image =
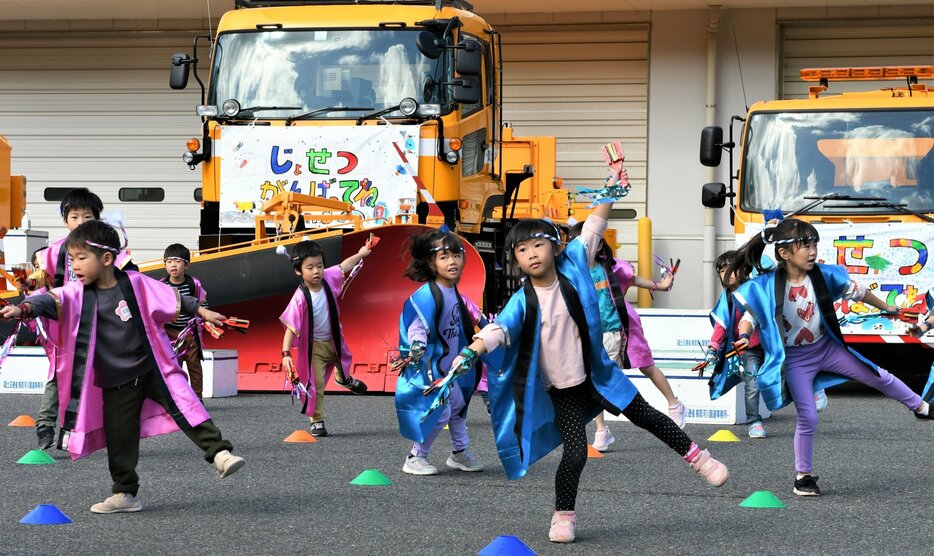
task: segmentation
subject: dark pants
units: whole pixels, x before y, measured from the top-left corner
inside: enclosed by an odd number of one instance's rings
[[[144,401],[148,398],[165,407],[166,401],[158,381],[152,372],[132,382],[120,387],[103,390],[103,406],[104,428],[107,445],[108,463],[113,482],[112,492],[117,493],[123,492],[136,495],[139,488],[139,478],[136,472],[139,455],[140,433],[140,416]],[[233,449],[231,443],[222,439],[220,430],[213,424],[212,419],[183,432],[204,451],[205,460],[212,463],[217,452]]]
[[[555,408],[555,423],[559,431],[563,445],[562,457],[557,470],[555,480],[555,510],[560,511],[574,511],[580,477],[587,461],[586,415],[593,413],[597,403],[592,396],[587,383],[565,389],[552,388],[548,392]],[[637,393],[633,400],[621,413],[634,424],[650,432],[683,457],[690,450],[691,439],[667,416],[652,407]]]
[[[185,363],[191,385],[196,394],[199,398],[203,398],[203,388],[202,351],[197,339],[197,334],[193,331],[184,339],[181,349],[184,353],[180,359]],[[182,331],[166,326],[165,330],[169,338],[174,342]]]

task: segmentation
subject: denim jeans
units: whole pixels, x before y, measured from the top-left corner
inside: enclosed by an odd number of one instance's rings
[[[759,368],[763,361],[764,353],[761,347],[754,347],[746,350],[740,356],[743,366],[743,379],[745,390],[745,403],[747,423],[762,420],[759,413],[760,397],[756,377]]]

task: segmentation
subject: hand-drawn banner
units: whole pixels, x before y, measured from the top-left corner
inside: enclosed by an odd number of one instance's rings
[[[818,246],[818,262],[845,266],[852,279],[862,283],[879,298],[900,308],[923,313],[927,310],[924,294],[934,286],[934,268],[929,264],[929,249],[934,248],[934,226],[926,223],[834,224],[814,224],[820,235]],[[843,333],[862,334],[904,334],[908,324],[892,318],[869,318],[878,310],[859,302],[836,302],[838,316],[856,317],[842,327]],[[761,225],[747,225],[745,239],[761,232]],[[774,257],[774,251],[770,245],[763,254],[771,261]]]
[[[348,202],[365,218],[390,219],[398,212],[400,199],[415,199],[417,187],[402,162],[396,145],[417,168],[419,131],[417,126],[314,127],[225,126],[215,154],[220,157],[220,227],[253,227],[254,217],[264,202],[279,193],[290,191]],[[307,226],[312,227],[316,223],[309,221]]]

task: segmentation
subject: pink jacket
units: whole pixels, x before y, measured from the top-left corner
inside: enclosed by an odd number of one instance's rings
[[[297,347],[297,357],[293,360],[299,379],[308,391],[308,396],[302,395],[303,413],[309,416],[313,415],[316,403],[316,390],[314,376],[310,366],[313,330],[310,326],[310,296],[306,296],[307,289],[302,283],[294,294],[288,305],[280,317],[282,324],[296,335],[292,345]],[[327,366],[325,374],[325,384],[329,380],[335,369],[339,370],[342,382],[349,378],[352,364],[352,355],[344,338],[336,296],[340,294],[343,278],[343,274],[340,265],[335,265],[324,270],[323,288],[327,297],[329,314],[335,350],[340,356],[340,367],[332,364]]]
[[[55,366],[59,389],[59,405],[65,433],[62,446],[76,459],[86,456],[106,446],[103,418],[102,390],[95,385],[93,363],[96,344],[96,311],[89,312],[82,323],[82,308],[85,298],[84,286],[77,280],[48,292],[57,300],[59,312],[58,325],[61,335]],[[148,399],[144,402],[140,417],[140,437],[151,437],[193,427],[211,418],[188,383],[187,376],[178,364],[163,326],[175,319],[180,309],[180,298],[173,288],[136,272],[117,272],[118,283],[141,333],[146,335],[143,344],[166,386],[171,414],[158,404]],[[80,397],[75,406],[71,394],[80,391]],[[85,340],[79,332],[89,332]]]

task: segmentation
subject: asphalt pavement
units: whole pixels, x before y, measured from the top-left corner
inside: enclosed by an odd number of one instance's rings
[[[539,554],[906,554],[927,551],[934,540],[930,514],[934,422],[916,420],[898,403],[873,395],[831,392],[829,408],[822,413],[814,457],[823,497],[802,499],[792,494],[794,412],[786,407],[764,423],[770,438],[751,441],[742,426],[729,427],[742,439],[736,443],[716,443],[705,440],[722,426],[688,425],[686,432],[730,467],[731,479],[720,489],[709,487],[673,452],[649,434],[626,423],[610,423],[616,442],[604,458],[588,460],[578,499],[578,541],[571,545],[554,545],[546,539],[553,505],[553,480],[561,448],[533,466],[525,478],[507,481],[497,458],[487,414],[480,402],[471,405],[468,421],[472,447],[487,467],[482,473],[464,473],[443,467],[451,446],[445,432],[439,439],[430,460],[443,471],[438,476],[413,477],[400,470],[410,444],[399,436],[391,395],[327,395],[327,426],[331,436],[309,444],[286,444],[281,439],[308,424],[284,394],[257,394],[205,401],[211,416],[247,463],[239,473],[221,480],[182,433],[142,440],[140,468],[143,513],[95,516],[87,508],[109,496],[110,480],[103,451],[76,462],[53,449],[56,465],[16,465],[16,461],[36,444],[33,429],[0,426],[0,554],[239,554],[440,555],[475,554],[499,535],[516,535]],[[55,504],[75,522],[56,526],[24,526],[17,522],[38,504]],[[1,423],[37,409],[39,396],[0,395]],[[787,505],[782,509],[746,509],[738,504],[758,489],[772,491]],[[394,483],[390,486],[354,486],[349,482],[366,469],[378,469]]]

